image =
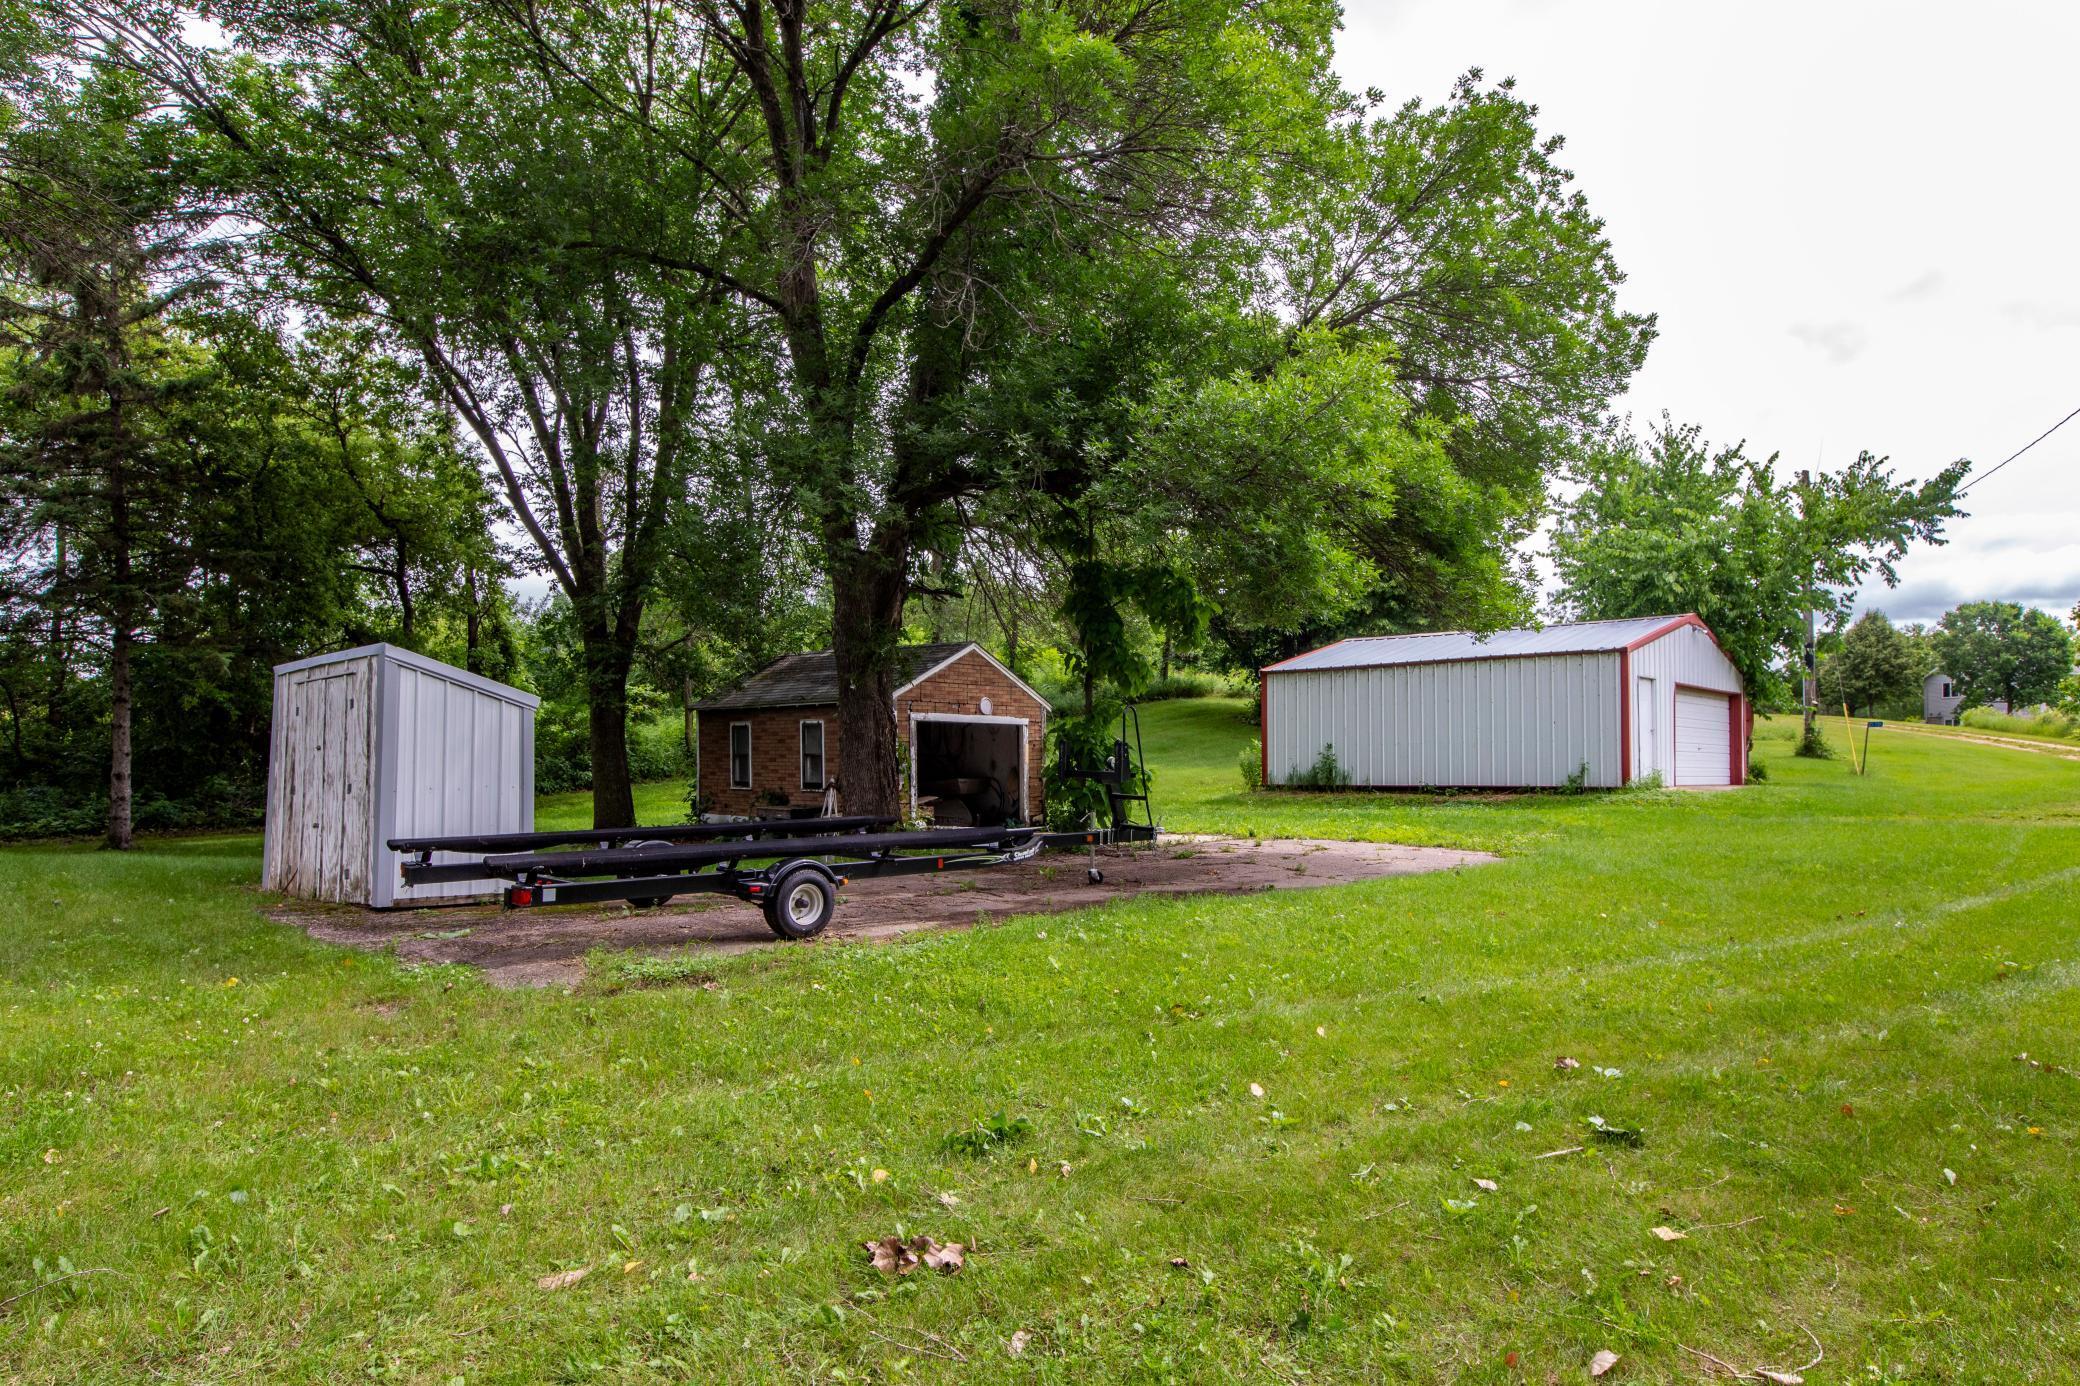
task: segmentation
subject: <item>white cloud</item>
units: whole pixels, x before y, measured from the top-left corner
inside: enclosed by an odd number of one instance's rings
[[[1792,337],[1822,352],[1834,364],[1845,364],[1862,354],[1868,339],[1864,329],[1851,321],[1836,321],[1824,323],[1795,323],[1788,330]]]
[[[1621,408],[1644,420],[1666,411],[1790,467],[1841,464],[1863,449],[1889,457],[1901,477],[1925,477],[1959,456],[1995,463],[2080,404],[2072,357],[2040,333],[2080,327],[2080,303],[2070,291],[2071,228],[2080,222],[2080,181],[2044,175],[2066,163],[2070,110],[2063,56],[2080,46],[2080,6],[1957,7],[1919,0],[1873,7],[1762,0],[1743,6],[1673,6],[1646,0],[1399,0],[1349,5],[1337,65],[1352,87],[1380,87],[1391,101],[1443,98],[1456,74],[1480,65],[1491,80],[1513,75],[1547,130],[1567,137],[1563,157],[1613,240],[1629,306],[1660,314],[1660,338]],[[1917,549],[1901,564],[1902,587],[1866,594],[1900,619],[1930,618],[1960,599],[1997,595],[2069,613],[2080,589],[2080,420],[1972,491],[1946,547]],[[1809,345],[1787,339],[1785,324],[1798,324]]]

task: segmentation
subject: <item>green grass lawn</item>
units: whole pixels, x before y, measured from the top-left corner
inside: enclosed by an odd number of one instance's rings
[[[1581,1381],[1599,1348],[1621,1354],[1612,1382],[1701,1378],[1700,1350],[1744,1368],[1821,1362],[1808,1381],[2070,1381],[2080,1376],[2080,767],[2051,757],[1923,737],[1884,742],[1870,777],[1790,756],[1787,727],[1764,730],[1766,785],[1737,793],[1459,799],[1243,795],[1235,758],[1252,731],[1232,701],[1148,708],[1158,810],[1170,827],[1495,846],[1504,864],[1435,876],[1238,898],[1156,899],[878,946],[788,947],[713,963],[702,986],[497,994],[469,975],[319,946],[261,917],[254,838],[180,839],[119,858],[72,846],[0,850],[0,1301],[0,1379],[24,1382],[966,1380]],[[883,1280],[859,1244],[898,1232],[969,1244],[964,1272]],[[947,1141],[1000,1111],[1031,1130],[973,1154]],[[1596,1137],[1590,1119],[1642,1134],[1638,1147]],[[581,1267],[590,1274],[562,1290],[537,1279]]]
[[[690,784],[682,779],[638,783],[633,787],[637,822],[648,825],[682,823],[688,820],[687,792]],[[587,790],[560,794],[539,796],[536,801],[536,827],[541,830],[591,827],[593,820],[592,794]]]

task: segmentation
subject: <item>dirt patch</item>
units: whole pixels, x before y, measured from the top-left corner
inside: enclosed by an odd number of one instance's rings
[[[1387,876],[1422,873],[1496,861],[1489,853],[1374,843],[1172,837],[1151,849],[1101,853],[1102,884],[1089,884],[1081,853],[1048,853],[1030,862],[946,875],[856,881],[843,889],[836,918],[822,939],[837,941],[882,940],[925,929],[962,927],[1015,915],[1066,911],[1142,894],[1235,893],[1339,884]],[[700,946],[719,954],[780,945],[754,907],[724,896],[696,896],[650,910],[572,906],[511,911],[485,906],[383,912],[300,903],[277,910],[276,917],[323,941],[374,951],[394,949],[399,958],[416,963],[461,963],[480,967],[496,986],[573,985],[584,977],[586,952],[599,947],[656,951]]]
[[[2000,736],[2000,734],[1928,729],[1907,724],[1892,724],[1886,730],[1904,731],[1912,734],[2031,752],[2072,760],[2080,760],[2080,746],[2063,746],[2052,743]]]

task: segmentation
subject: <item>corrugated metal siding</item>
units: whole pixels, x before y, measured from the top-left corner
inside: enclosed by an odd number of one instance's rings
[[[498,882],[487,880],[404,887],[397,879],[398,856],[379,845],[390,838],[533,830],[531,710],[420,668],[393,662],[386,672],[395,685],[394,712],[385,729],[398,752],[386,797],[386,823],[377,842],[377,905],[484,894],[497,890]],[[451,854],[436,854],[435,861],[458,859]]]
[[[1631,652],[1629,659],[1638,699],[1640,678],[1651,678],[1657,703],[1658,755],[1648,756],[1639,736],[1645,720],[1637,708],[1633,715],[1633,776],[1638,779],[1658,770],[1666,784],[1677,783],[1675,761],[1676,701],[1678,685],[1735,694],[1745,693],[1739,672],[1707,632],[1695,626],[1684,626]]]
[[[1586,763],[1591,786],[1614,787],[1620,776],[1617,654],[1599,653],[1434,664],[1267,673],[1266,756],[1270,783],[1283,785],[1312,766],[1325,746],[1332,746],[1350,782],[1362,786],[1556,787]]]
[[[403,890],[397,879],[398,857],[383,845],[391,837],[532,830],[534,697],[390,646],[372,646],[277,667],[271,736],[263,874],[265,887],[300,897],[375,905],[489,893],[495,881],[450,883]]]

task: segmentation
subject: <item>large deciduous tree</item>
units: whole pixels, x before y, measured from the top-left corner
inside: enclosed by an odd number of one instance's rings
[[[1907,634],[1896,628],[1881,610],[1865,612],[1843,633],[1838,647],[1829,654],[1820,670],[1821,694],[1828,700],[1860,712],[1914,699],[1922,678],[1929,672],[1923,654]]]
[[[627,753],[627,686],[675,507],[687,483],[688,442],[700,427],[719,341],[713,283],[692,284],[616,247],[659,239],[659,222],[699,225],[714,194],[697,161],[676,163],[668,179],[638,130],[569,100],[513,12],[495,4],[405,10],[378,2],[311,8],[232,4],[214,12],[232,46],[206,49],[182,41],[177,11],[119,1],[74,5],[74,21],[107,60],[136,64],[183,106],[201,139],[218,200],[257,225],[249,259],[272,272],[272,290],[309,313],[380,323],[391,347],[417,360],[471,435],[531,546],[532,566],[547,572],[572,606],[585,664],[595,821],[604,826],[633,822]],[[613,44],[637,10],[621,7],[573,44]]]
[[[68,640],[92,641],[105,650],[109,713],[107,846],[126,850],[132,843],[133,651],[148,612],[186,576],[188,527],[181,520],[193,480],[170,418],[207,377],[207,368],[167,326],[168,315],[212,284],[198,245],[205,222],[180,198],[163,123],[151,121],[148,90],[130,76],[97,69],[71,82],[49,67],[41,100],[6,103],[7,140],[0,156],[0,351],[7,353],[7,387],[0,399],[0,539],[13,579],[29,584],[48,623],[51,656],[62,669]]]
[[[1860,584],[1873,575],[1896,586],[1896,565],[1914,542],[1940,543],[1968,462],[1953,463],[1923,483],[1897,481],[1883,460],[1866,453],[1840,471],[1782,481],[1774,459],[1752,460],[1738,444],[1713,451],[1696,425],[1676,426],[1664,419],[1643,441],[1620,433],[1592,452],[1577,474],[1582,490],[1562,505],[1549,548],[1559,582],[1558,606],[1570,617],[1594,620],[1694,611],[1708,623],[1753,690],[1779,688],[1779,668],[1801,653],[1806,612],[1838,624]]]
[[[757,446],[764,498],[800,518],[829,594],[848,806],[894,808],[893,652],[909,597],[937,593],[968,526],[1017,520],[1024,562],[1055,568],[1082,659],[1118,661],[1123,604],[1190,637],[1217,606],[1263,626],[1352,615],[1493,625],[1525,601],[1506,548],[1535,522],[1552,465],[1578,447],[1645,352],[1652,321],[1618,310],[1611,251],[1526,103],[1469,75],[1445,104],[1377,114],[1329,73],[1336,8],[1326,0],[1079,0],[1044,7],[1015,0],[701,0],[564,7],[477,0],[407,10],[370,0],[304,7],[238,1],[213,9],[229,47],[184,44],[175,13],[141,0],[69,0],[84,32],[163,82],[204,132],[228,204],[255,220],[281,290],[318,312],[373,316],[429,369],[476,438],[543,565],[571,600],[590,666],[596,820],[625,821],[625,685],[696,448],[725,416]]]
[[[2051,698],[2074,664],[2071,637],[2057,618],[2046,612],[2007,601],[1982,601],[1963,603],[1941,617],[1929,640],[1943,671],[1951,677],[1968,708],[2002,701],[2013,711]]]

